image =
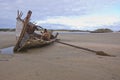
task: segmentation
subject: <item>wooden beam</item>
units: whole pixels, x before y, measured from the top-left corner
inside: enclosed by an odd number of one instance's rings
[[[24,22],[22,31],[18,40],[14,48],[14,52],[16,52],[19,48],[21,42],[25,34],[27,29],[27,25],[29,22],[32,12],[32,11],[29,10],[26,17]]]

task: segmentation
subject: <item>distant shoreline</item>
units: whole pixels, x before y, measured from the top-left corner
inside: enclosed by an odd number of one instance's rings
[[[61,33],[65,32],[66,33],[109,33],[116,32],[120,32],[120,31],[111,31],[113,30],[110,31],[102,29],[94,30],[96,31],[84,30],[70,30],[62,29],[58,29],[52,30],[54,29],[48,29],[48,30]],[[0,28],[0,32],[15,32],[15,27],[14,29],[6,28]]]

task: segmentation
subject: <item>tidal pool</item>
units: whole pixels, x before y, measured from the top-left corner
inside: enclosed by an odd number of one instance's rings
[[[0,54],[14,54],[13,50],[14,46],[10,46],[12,47],[8,47],[6,48],[0,49]]]

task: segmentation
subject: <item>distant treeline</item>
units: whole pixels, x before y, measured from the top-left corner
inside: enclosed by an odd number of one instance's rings
[[[93,31],[90,32],[92,33],[103,33],[114,32],[110,29],[106,28],[105,29],[101,28],[103,29],[97,29]]]
[[[0,28],[0,31],[15,31],[15,29],[4,28]]]

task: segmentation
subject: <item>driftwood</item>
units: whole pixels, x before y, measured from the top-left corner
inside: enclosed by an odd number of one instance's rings
[[[27,25],[29,22],[32,12],[33,11],[28,11],[27,15],[24,22],[23,28],[18,41],[17,42],[14,48],[15,53],[19,47],[22,40],[26,32],[27,26]],[[22,12],[20,16],[21,18],[22,14]],[[18,13],[19,13],[19,12],[18,11]]]
[[[105,56],[116,57],[114,55],[110,55],[102,51],[97,51],[90,49],[82,47],[81,47],[74,45],[63,42],[62,42],[58,40],[56,40],[56,42],[69,46],[76,48],[81,49],[95,53],[97,54],[95,55]]]

